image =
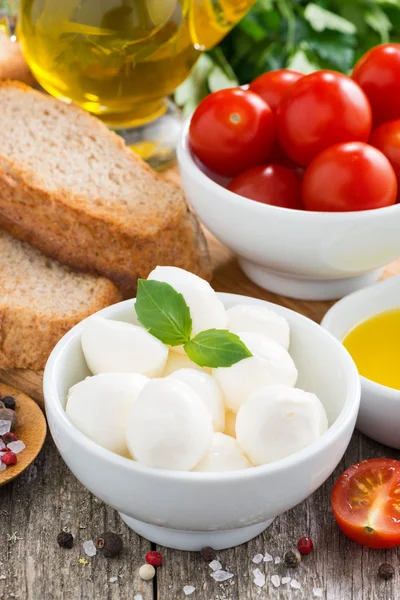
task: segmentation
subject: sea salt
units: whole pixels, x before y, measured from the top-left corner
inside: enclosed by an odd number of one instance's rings
[[[218,570],[214,572],[211,575],[215,581],[220,582],[221,582],[225,581],[234,577],[234,574],[228,572],[223,570]]]
[[[291,581],[291,577],[283,577],[281,581],[282,584],[286,584],[290,582]]]
[[[0,435],[4,435],[6,433],[10,432],[11,428],[11,421],[1,420],[0,418]]]
[[[300,589],[301,588],[301,584],[297,581],[298,580],[292,579],[290,584],[292,588],[296,589]]]
[[[281,559],[278,555],[277,557],[275,557],[274,562],[275,564],[279,564],[281,563]]]
[[[214,572],[222,569],[222,567],[221,563],[217,560],[213,560],[210,564],[209,562],[209,566]]]
[[[109,580],[110,583],[116,583],[114,582],[118,581],[118,577],[116,576],[112,577],[110,577]]]
[[[24,450],[26,446],[25,445],[23,441],[19,440],[12,442],[10,442],[7,446],[7,448],[13,452],[15,454],[17,454]]]
[[[143,598],[142,594],[139,593],[135,595],[133,600],[143,600]]]
[[[186,597],[190,595],[194,592],[196,588],[193,586],[185,586],[183,587],[183,591]]]
[[[5,470],[6,469],[6,465],[0,461],[0,472]]]
[[[262,562],[263,560],[263,555],[261,554],[257,554],[253,557],[252,561],[253,563],[258,564]]]
[[[0,441],[0,451],[5,449],[6,448],[6,444],[1,440]]]
[[[96,555],[97,551],[93,541],[92,540],[88,540],[83,543],[83,549],[86,555],[90,557],[92,557]]]
[[[266,562],[272,562],[273,560],[272,554],[271,556],[268,552],[266,552],[263,559],[265,563]]]
[[[266,579],[264,574],[259,570],[261,569],[255,569],[254,571],[253,569],[254,581],[253,579],[254,584],[260,588],[264,586],[265,584]]]
[[[323,589],[321,588],[314,588],[313,590],[313,594],[315,597],[322,598],[323,596]]]
[[[277,574],[271,576],[271,581],[274,586],[276,588],[280,586],[280,579],[279,575],[275,575]]]

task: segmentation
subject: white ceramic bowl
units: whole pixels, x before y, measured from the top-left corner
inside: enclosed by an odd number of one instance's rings
[[[240,266],[247,276],[258,285],[279,294],[296,298],[321,300],[338,298],[374,282],[379,277],[382,267],[400,255],[400,204],[381,209],[355,212],[331,213],[299,211],[266,205],[244,198],[227,190],[211,178],[222,181],[210,173],[195,160],[188,146],[188,135],[189,121],[184,126],[177,152],[182,185],[191,205],[201,220],[211,232],[238,256]]]
[[[354,293],[336,303],[326,314],[322,321],[321,325],[331,333],[339,340],[343,340],[346,334],[357,324],[379,313],[396,308],[400,308],[400,276],[396,276],[370,287]],[[381,385],[361,376],[361,383],[362,393],[359,414],[356,427],[365,434],[375,440],[394,448],[400,449],[400,391]]]
[[[340,343],[317,324],[303,316],[280,306],[270,305],[289,320],[292,332],[291,352],[299,371],[298,386],[317,394],[325,405],[330,425],[328,431],[318,440],[298,453],[270,464],[241,471],[217,473],[182,472],[152,469],[112,453],[88,439],[70,422],[64,410],[68,389],[89,374],[82,353],[80,341],[83,324],[78,324],[57,344],[48,361],[44,377],[44,390],[47,416],[53,438],[64,460],[76,477],[95,495],[120,512],[122,518],[131,528],[151,541],[170,547],[186,550],[198,550],[207,545],[219,549],[233,546],[247,541],[262,532],[274,518],[299,503],[316,490],[327,478],[338,464],[347,447],[353,431],[359,406],[360,382],[353,361]],[[129,321],[132,313],[132,299],[102,310],[99,314],[112,319]],[[218,294],[227,308],[239,303],[258,304],[264,301],[228,294]]]

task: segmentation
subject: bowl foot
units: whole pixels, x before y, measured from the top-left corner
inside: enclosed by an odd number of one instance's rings
[[[171,529],[152,525],[139,521],[121,513],[119,513],[122,519],[133,531],[152,542],[168,548],[187,551],[199,551],[204,547],[208,546],[218,550],[230,548],[241,544],[247,542],[260,534],[272,523],[273,519],[263,522],[259,524],[237,529],[229,530],[203,532],[197,531],[187,531]]]
[[[274,293],[293,298],[307,300],[332,300],[340,298],[359,289],[375,283],[383,272],[382,268],[368,272],[362,275],[345,278],[331,279],[311,279],[304,277],[297,277],[267,269],[261,266],[244,259],[239,258],[239,265],[248,278],[261,287]]]

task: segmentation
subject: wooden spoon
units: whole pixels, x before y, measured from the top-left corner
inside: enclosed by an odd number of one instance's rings
[[[0,398],[7,396],[13,396],[16,403],[16,414],[18,418],[18,424],[15,432],[18,439],[24,442],[26,448],[17,455],[17,464],[9,466],[5,470],[0,472],[0,486],[10,482],[23,472],[33,461],[39,453],[44,443],[47,429],[45,418],[41,410],[34,400],[22,392],[16,389],[0,383]]]

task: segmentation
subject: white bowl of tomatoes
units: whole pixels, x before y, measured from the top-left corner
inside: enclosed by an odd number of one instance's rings
[[[281,70],[265,74],[250,84],[249,89],[235,88],[216,92],[204,99],[184,128],[178,148],[178,158],[183,188],[192,206],[208,229],[237,255],[242,270],[257,284],[278,294],[305,299],[331,299],[340,297],[375,281],[379,276],[384,265],[400,256],[400,206],[397,202],[400,176],[400,101],[393,106],[392,97],[400,93],[400,44],[377,46],[358,62],[351,78],[333,71],[320,71],[307,75]],[[377,66],[389,72],[383,81]],[[385,121],[385,101],[389,121]]]

